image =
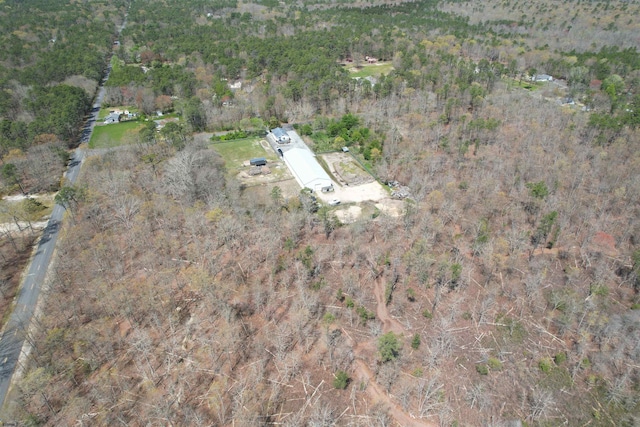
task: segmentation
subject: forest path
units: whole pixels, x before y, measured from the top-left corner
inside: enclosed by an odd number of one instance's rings
[[[388,394],[381,385],[376,382],[375,375],[367,364],[366,360],[368,355],[375,351],[376,345],[375,339],[364,342],[357,343],[347,334],[348,338],[351,343],[355,357],[355,370],[357,381],[365,381],[367,385],[366,390],[374,404],[381,404],[388,409],[388,413],[395,421],[395,425],[403,427],[435,427],[437,424],[416,418],[404,411]],[[374,287],[374,294],[376,301],[376,314],[378,318],[382,323],[383,329],[383,333],[392,332],[401,336],[406,331],[399,321],[393,318],[389,313],[385,298],[385,286],[383,278],[379,277],[375,280]]]
[[[392,332],[399,335],[406,331],[399,321],[392,317],[389,313],[386,301],[385,290],[385,285],[382,277],[378,277],[375,282],[374,287],[374,294],[376,301],[376,314],[378,318],[382,323],[383,327],[383,333]]]

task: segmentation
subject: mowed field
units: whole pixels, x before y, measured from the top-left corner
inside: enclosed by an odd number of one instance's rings
[[[278,156],[269,148],[266,142],[262,146],[260,138],[248,138],[229,141],[219,142],[215,142],[210,146],[225,160],[225,164],[228,171],[233,174],[244,167],[244,163],[253,158],[262,157],[266,158],[268,163],[275,162],[279,160]]]
[[[126,122],[95,126],[89,145],[90,148],[106,148],[115,147],[124,144],[129,144],[133,142],[136,134],[144,125],[138,121],[130,121]]]

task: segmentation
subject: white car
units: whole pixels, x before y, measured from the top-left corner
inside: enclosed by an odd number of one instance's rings
[[[328,204],[332,206],[335,206],[340,204],[341,203],[339,199],[332,199],[328,201]]]

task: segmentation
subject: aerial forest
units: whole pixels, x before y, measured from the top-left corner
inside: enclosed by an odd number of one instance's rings
[[[640,13],[640,1],[387,0],[116,0],[0,0],[0,305],[4,323],[39,236],[36,225],[55,202],[65,205],[65,218],[35,318],[26,338],[28,349],[0,418],[22,425],[321,426],[634,426],[640,424]],[[268,147],[266,132],[280,126],[295,133],[318,155],[347,157],[386,193],[387,203],[369,201],[328,203],[280,176],[278,153],[265,153],[270,175],[247,178],[249,154]],[[84,153],[79,180],[71,186],[63,175],[74,149]],[[80,142],[90,114],[100,110],[91,142]],[[324,170],[345,178],[355,171],[327,160]],[[107,124],[114,113],[120,123]]]

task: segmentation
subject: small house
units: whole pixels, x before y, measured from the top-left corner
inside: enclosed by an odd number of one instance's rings
[[[258,158],[254,158],[250,159],[250,165],[253,166],[265,166],[267,163],[266,158],[262,157]]]
[[[552,81],[553,79],[553,77],[547,74],[537,74],[539,75],[534,75],[531,80],[535,82],[545,82]]]
[[[290,137],[284,129],[280,128],[276,128],[272,130],[272,133],[277,143],[282,144],[290,143],[291,139]]]

